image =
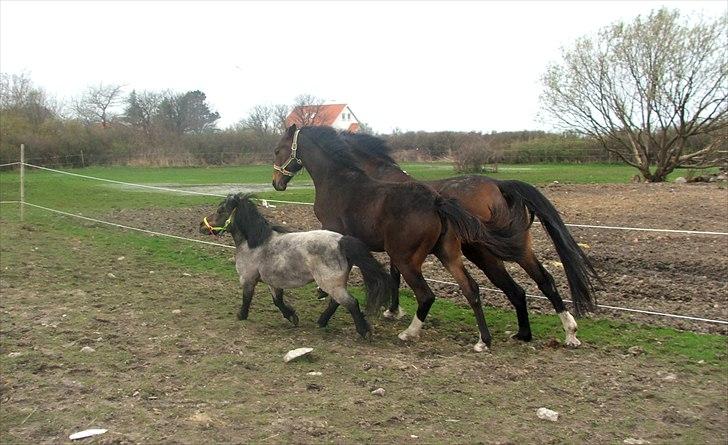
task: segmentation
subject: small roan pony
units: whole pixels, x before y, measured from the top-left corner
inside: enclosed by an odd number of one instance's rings
[[[332,298],[330,305],[319,319],[319,325],[324,327],[336,306],[343,305],[351,313],[358,333],[365,338],[370,335],[371,328],[360,309],[358,302],[348,293],[346,286],[352,266],[356,265],[360,269],[366,289],[366,312],[371,315],[389,299],[391,286],[390,276],[373,257],[367,246],[356,238],[325,230],[316,230],[304,232],[293,232],[286,228],[271,224],[258,210],[248,194],[230,194],[219,206],[215,213],[204,218],[200,225],[200,233],[220,235],[228,231],[232,236],[236,246],[235,264],[243,289],[242,305],[238,315],[239,320],[246,320],[256,284],[261,281],[268,284],[274,302],[285,318],[298,326],[298,317],[294,309],[283,300],[283,290],[301,287],[313,281]]]

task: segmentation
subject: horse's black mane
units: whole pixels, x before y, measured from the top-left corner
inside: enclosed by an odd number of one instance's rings
[[[351,148],[346,142],[344,135],[331,127],[325,126],[311,126],[302,129],[302,134],[309,135],[321,149],[325,153],[331,158],[337,161],[339,164],[358,172],[364,173],[356,159],[351,153]]]
[[[231,197],[237,201],[235,217],[233,221],[234,225],[240,232],[246,241],[249,248],[255,248],[261,245],[270,238],[273,232],[284,233],[289,233],[291,229],[270,223],[258,210],[256,205],[251,199],[251,195],[241,193]]]
[[[396,165],[398,164],[391,156],[391,148],[384,139],[374,136],[362,133],[353,133],[346,131],[340,133],[340,137],[349,145],[352,150],[356,151],[368,156],[378,158],[383,161]]]

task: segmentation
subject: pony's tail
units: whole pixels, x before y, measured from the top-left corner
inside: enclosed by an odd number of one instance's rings
[[[476,243],[484,245],[490,252],[500,259],[508,261],[518,261],[523,257],[525,244],[524,239],[531,222],[522,203],[519,199],[514,200],[507,206],[491,208],[492,217],[490,222],[484,223],[466,210],[454,199],[439,196],[436,202],[437,212],[443,220],[451,223],[462,240],[468,243]]]
[[[355,265],[360,269],[366,290],[366,304],[365,311],[367,315],[374,315],[380,307],[384,306],[389,299],[391,284],[390,286],[391,277],[384,269],[380,263],[374,258],[366,245],[361,241],[356,238],[348,236],[343,236],[339,242],[340,248],[351,265]]]
[[[511,196],[519,196],[523,201],[528,209],[537,216],[553,243],[564,267],[574,304],[575,314],[579,316],[596,309],[596,298],[594,294],[593,281],[602,282],[587,256],[578,245],[568,230],[555,207],[537,188],[524,182],[515,180],[497,181],[498,186],[502,193]]]

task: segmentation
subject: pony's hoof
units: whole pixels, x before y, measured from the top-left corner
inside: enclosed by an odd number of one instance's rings
[[[419,339],[419,334],[413,334],[405,330],[405,331],[402,332],[398,334],[398,338],[403,341],[415,341]]]
[[[298,326],[299,324],[299,319],[296,313],[292,313],[289,317],[286,318],[295,326]]]
[[[510,336],[511,339],[519,340],[521,341],[528,342],[532,341],[532,336],[531,332],[523,333],[519,332]]]
[[[581,341],[576,338],[576,336],[572,335],[567,337],[565,340],[565,344],[567,347],[576,348],[580,346],[581,345]]]
[[[242,321],[247,319],[248,318],[248,314],[246,313],[238,312],[237,317],[238,320]]]
[[[383,317],[384,317],[391,320],[398,320],[405,316],[406,312],[400,307],[398,307],[397,312],[393,312],[389,309],[388,309],[383,313]]]
[[[473,351],[480,353],[480,352],[489,351],[489,347],[486,343],[481,340],[479,340],[473,347]]]

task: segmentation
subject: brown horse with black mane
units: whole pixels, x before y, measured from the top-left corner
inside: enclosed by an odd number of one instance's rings
[[[468,211],[485,223],[493,221],[492,208],[497,208],[514,199],[521,199],[533,216],[537,216],[554,244],[565,270],[571,292],[576,314],[581,315],[594,309],[595,303],[591,281],[599,278],[589,260],[570,234],[552,203],[532,185],[519,181],[507,181],[497,180],[480,175],[469,175],[425,182],[445,197],[456,199]],[[525,291],[513,279],[504,267],[503,260],[508,260],[479,243],[467,243],[463,245],[464,255],[483,271],[493,284],[505,294],[516,310],[520,330],[513,337],[526,341],[532,338],[528,315]],[[372,177],[389,181],[411,182],[415,181],[389,155],[389,146],[382,139],[364,134],[343,132],[340,136],[347,144],[363,170]],[[532,249],[530,231],[525,234],[520,257],[509,259],[518,263],[536,283],[539,288],[550,301],[561,319],[566,335],[566,345],[577,347],[580,343],[575,334],[578,325],[566,309],[552,277],[537,258]],[[392,275],[398,284],[399,278],[396,269],[392,269]],[[392,307],[396,308],[399,302],[393,302]]]
[[[418,309],[409,327],[398,335],[401,340],[413,340],[419,337],[420,329],[436,297],[422,275],[421,267],[428,254],[434,254],[456,280],[474,312],[480,335],[474,349],[479,352],[487,349],[491,343],[491,336],[486,324],[477,284],[464,267],[461,246],[463,242],[480,244],[501,258],[512,259],[521,258],[524,236],[530,223],[523,203],[517,198],[510,207],[505,201],[491,207],[491,221],[485,224],[467,212],[453,199],[441,196],[430,187],[415,181],[401,182],[390,182],[373,179],[362,170],[351,154],[351,150],[336,131],[328,127],[306,127],[299,130],[294,124],[288,129],[275,150],[273,185],[276,190],[285,190],[292,177],[305,166],[314,181],[316,192],[314,211],[323,228],[361,239],[372,251],[387,251],[392,263],[415,293]],[[338,305],[331,300],[326,315],[321,317],[320,324],[325,324]]]

